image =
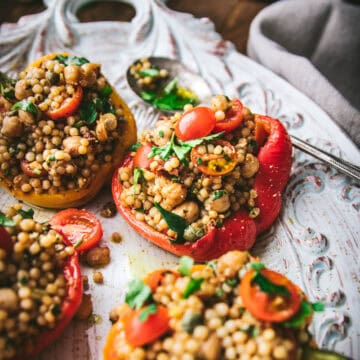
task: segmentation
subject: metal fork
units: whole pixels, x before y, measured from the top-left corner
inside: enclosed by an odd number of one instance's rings
[[[356,182],[360,182],[360,167],[353,164],[347,161],[337,157],[318,148],[292,135],[291,134],[291,139],[293,146],[318,159],[350,177],[356,181]]]

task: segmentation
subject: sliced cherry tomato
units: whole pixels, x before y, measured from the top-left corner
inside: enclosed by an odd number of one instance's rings
[[[136,152],[133,161],[134,167],[140,167],[138,168],[148,169],[152,160],[153,159],[147,157],[149,153],[150,153],[152,148],[151,144],[145,144],[141,146],[140,146]]]
[[[65,237],[64,241],[70,245],[74,245],[78,251],[88,250],[98,244],[103,234],[102,226],[99,220],[96,216],[84,209],[81,210],[73,208],[63,210],[54,215],[50,222],[51,227]]]
[[[214,133],[226,131],[224,132],[230,132],[237,128],[241,123],[243,119],[243,106],[239,99],[233,99],[232,101],[232,105],[225,113],[225,117],[223,120],[217,121],[215,127],[213,131]]]
[[[0,249],[4,249],[7,253],[11,252],[13,248],[13,242],[11,238],[9,233],[6,231],[4,227],[0,226]]]
[[[31,177],[41,177],[46,175],[47,173],[45,169],[40,165],[36,162],[28,162],[25,160],[21,160],[20,163],[21,170],[27,175]]]
[[[52,110],[48,110],[46,113],[47,117],[48,115],[52,120],[56,120],[58,119],[67,117],[73,114],[78,108],[82,100],[83,95],[83,91],[81,86],[79,85],[76,90],[73,96],[65,99],[62,103],[59,108]]]
[[[143,281],[144,281],[145,284],[149,286],[153,293],[162,282],[166,274],[171,273],[177,277],[180,275],[176,272],[168,269],[159,269],[147,274]]]
[[[146,308],[134,311],[125,319],[125,336],[126,340],[130,345],[135,346],[141,346],[150,343],[158,338],[170,329],[169,322],[169,317],[168,313],[167,308],[161,305],[157,305],[157,309],[156,313],[150,314],[145,321],[141,321],[139,318],[140,315]]]
[[[301,301],[300,295],[297,286],[284,276],[274,271],[266,269],[264,269],[259,272],[275,285],[279,285],[284,287],[288,290],[288,295],[271,295],[261,290],[257,284],[253,282],[255,271],[250,269],[241,280],[240,287],[240,295],[247,310],[256,318],[261,321],[278,322],[282,322],[293,316],[299,309]]]
[[[195,107],[195,108],[184,113],[183,115],[177,123],[175,129],[175,134],[180,140],[185,141],[194,139],[204,137],[210,134],[214,128],[216,122],[214,112],[210,108],[206,107]]]
[[[193,148],[191,152],[191,160],[194,165],[203,173],[207,175],[215,176],[224,175],[232,171],[235,167],[237,163],[236,159],[237,157],[235,148],[229,142],[222,140],[216,140],[211,143],[215,146],[219,145],[225,148],[225,147],[229,149],[226,153],[224,150],[221,154],[207,153],[203,154],[199,152],[200,147],[204,147],[208,148],[206,144],[201,144]]]

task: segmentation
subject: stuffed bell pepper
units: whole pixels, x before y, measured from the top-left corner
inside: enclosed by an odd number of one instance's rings
[[[82,295],[82,282],[77,254],[73,246],[69,245],[68,240],[47,225],[33,220],[33,209],[25,210],[18,204],[9,208],[5,214],[0,212],[0,359],[34,359],[37,354],[60,335],[73,317],[81,303]]]
[[[136,129],[133,117],[128,107],[107,81],[100,71],[100,65],[90,62],[84,58],[61,53],[47,55],[37,60],[20,73],[18,80],[8,79],[2,73],[0,90],[0,185],[19,199],[39,206],[51,208],[64,208],[82,205],[95,196],[102,186],[109,178],[122,159],[126,148],[136,140]]]
[[[247,252],[233,251],[225,254],[217,260],[202,265],[196,264],[190,257],[182,257],[178,268],[174,270],[167,269],[157,270],[149,274],[142,280],[131,280],[124,302],[110,313],[110,319],[115,322],[108,335],[103,354],[105,360],[123,360],[127,359],[140,360],[150,359],[165,360],[220,360],[231,359],[247,360],[252,359],[317,360],[335,360],[346,359],[344,356],[314,348],[314,341],[308,329],[314,311],[320,311],[324,308],[322,303],[311,303],[297,286],[284,276],[267,268],[257,259],[251,258]]]
[[[212,98],[211,107],[187,105],[183,114],[178,113],[171,117],[162,117],[156,124],[154,130],[146,130],[141,134],[139,142],[133,145],[121,166],[114,174],[112,186],[113,197],[119,211],[130,225],[140,234],[157,245],[177,255],[188,255],[199,261],[215,258],[230,250],[248,250],[253,244],[257,235],[267,229],[274,221],[280,211],[281,203],[281,193],[285,186],[290,173],[292,161],[292,149],[289,137],[283,125],[276,119],[265,116],[253,114],[237,99],[230,99],[220,94]]]

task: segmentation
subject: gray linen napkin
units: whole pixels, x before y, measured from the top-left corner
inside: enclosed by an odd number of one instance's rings
[[[283,0],[268,7],[261,11],[253,21],[251,25],[248,47],[248,55],[287,80],[317,103],[352,139],[359,146],[360,140],[360,7],[341,0]]]

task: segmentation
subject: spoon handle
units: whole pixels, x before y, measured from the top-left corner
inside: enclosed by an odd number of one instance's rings
[[[291,134],[291,139],[293,146],[318,159],[331,166],[341,172],[345,174],[353,179],[357,182],[360,182],[360,167],[353,164],[347,161],[337,157],[318,148],[292,135]]]

